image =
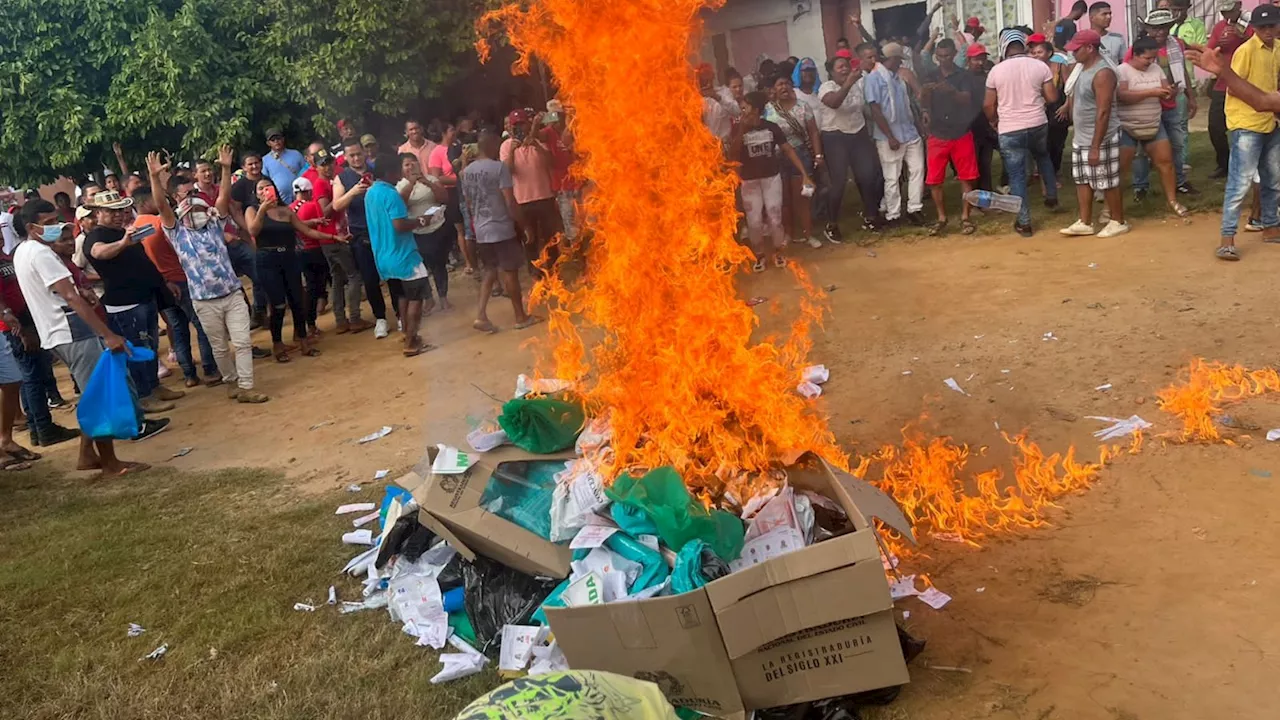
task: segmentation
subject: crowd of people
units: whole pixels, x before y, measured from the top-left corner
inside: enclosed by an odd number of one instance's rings
[[[265,131],[266,152],[246,151],[237,159],[231,146],[219,148],[216,161],[177,162],[158,152],[147,153],[145,169],[132,173],[120,148],[115,149],[121,170],[83,181],[76,199],[59,192],[51,203],[35,193],[3,215],[4,246],[0,266],[0,468],[23,469],[40,456],[13,439],[23,409],[33,446],[46,446],[81,438],[78,468],[121,474],[146,468],[117,458],[111,438],[90,438],[55,423],[49,409],[65,406],[52,371],[54,359],[66,365],[78,392],[87,386],[103,352],[159,351],[162,319],[172,362],[181,368],[184,389],[170,388],[162,381],[174,372],[155,354],[140,353],[127,364],[140,441],[156,435],[170,424],[165,416],[191,388],[225,386],[228,399],[261,404],[270,398],[255,385],[254,359],[290,360],[320,355],[318,319],[331,310],[336,334],[371,332],[376,340],[391,336],[388,295],[406,358],[432,349],[421,333],[426,314],[449,311],[450,270],[474,278],[479,298],[473,327],[488,334],[498,330],[488,313],[490,297],[508,297],[515,329],[526,329],[541,320],[526,309],[519,271],[540,272],[557,254],[557,243],[574,241],[580,186],[569,174],[574,146],[562,103],[551,101],[545,113],[521,107],[507,115],[503,128],[476,125],[472,119],[405,123],[405,141],[394,154],[381,152],[376,138],[342,119],[339,143],[312,142],[304,152],[291,148],[280,128]],[[261,326],[270,329],[271,350],[255,347],[250,333]]]
[[[851,174],[862,201],[861,229],[869,232],[908,221],[935,235],[946,233],[958,211],[960,233],[975,232],[970,203],[947,209],[944,190],[949,168],[965,193],[974,189],[1015,195],[1022,201],[1012,228],[1025,238],[1035,234],[1029,186],[1041,183],[1044,207],[1053,213],[1059,205],[1059,182],[1074,183],[1079,216],[1059,232],[1064,235],[1111,237],[1129,232],[1121,178],[1131,178],[1133,204],[1147,201],[1152,164],[1160,175],[1164,201],[1172,215],[1189,215],[1179,197],[1199,194],[1187,178],[1187,123],[1197,112],[1196,78],[1186,49],[1240,43],[1249,37],[1267,38],[1274,23],[1270,8],[1254,12],[1249,28],[1240,25],[1240,2],[1221,0],[1217,6],[1224,19],[1208,37],[1203,22],[1188,16],[1189,0],[1162,0],[1144,19],[1132,47],[1110,28],[1114,14],[1110,3],[1078,1],[1066,18],[1047,25],[1043,34],[1026,27],[1008,27],[989,40],[978,18],[969,18],[948,34],[931,28],[939,2],[914,34],[874,39],[852,18],[863,42],[837,41],[824,75],[811,58],[791,58],[779,64],[765,58],[747,77],[730,67],[720,85],[708,64],[699,69],[705,124],[722,140],[742,179],[741,208],[760,272],[770,263],[783,265],[782,250],[790,241],[822,247],[814,227],[833,245],[846,239],[841,223],[846,184]],[[1211,115],[1226,107],[1225,129],[1241,128],[1225,95],[1211,104]],[[936,219],[924,215],[925,188],[933,201]],[[992,156],[1000,153],[1002,176],[992,177]],[[1096,222],[1092,205],[1106,201]],[[1078,30],[1078,22],[1087,16],[1089,29]]]

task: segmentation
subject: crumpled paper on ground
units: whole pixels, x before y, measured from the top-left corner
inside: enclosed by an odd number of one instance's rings
[[[563,653],[556,642],[552,641],[549,645],[533,647],[531,652],[532,662],[528,671],[528,675],[537,676],[559,671],[568,670],[569,666]]]
[[[443,666],[442,670],[430,679],[431,684],[438,684],[452,680],[459,679],[480,672],[488,660],[472,646],[454,634],[448,638],[448,644],[459,650],[459,653],[443,653],[439,655],[439,659]]]
[[[1089,419],[1113,423],[1108,427],[1093,433],[1094,437],[1101,441],[1105,441],[1129,435],[1141,430],[1150,428],[1154,425],[1133,414],[1127,419],[1099,416],[1085,416]]]

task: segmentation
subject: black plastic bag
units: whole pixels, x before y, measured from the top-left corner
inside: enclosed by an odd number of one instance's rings
[[[447,592],[458,587],[463,587],[465,583],[463,568],[468,564],[461,554],[455,554],[441,571],[437,578],[437,582],[442,593]]]
[[[375,561],[375,568],[382,569],[392,557],[404,553],[411,540],[415,549],[420,543],[422,548],[414,556],[407,558],[413,562],[423,553],[435,536],[432,532],[420,524],[416,513],[407,513],[400,516],[392,526],[380,548]]]
[[[554,588],[557,581],[539,579],[519,572],[483,557],[477,557],[473,563],[464,563],[462,567],[465,589],[464,603],[478,642],[477,649],[484,653],[496,652],[500,645],[502,628],[509,624],[525,624]]]

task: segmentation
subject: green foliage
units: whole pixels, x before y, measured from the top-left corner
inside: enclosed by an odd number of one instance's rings
[[[271,0],[5,0],[6,33],[0,35],[0,183],[25,187],[63,175],[78,177],[114,164],[111,142],[120,141],[128,158],[140,167],[143,152],[155,148],[208,156],[219,143],[260,144],[260,130],[269,125],[302,125],[308,116],[325,131],[338,116],[395,115],[440,91],[460,66],[472,40],[480,0],[338,0],[334,3],[301,3]]]

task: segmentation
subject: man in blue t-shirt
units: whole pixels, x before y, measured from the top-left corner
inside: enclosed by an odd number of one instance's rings
[[[423,342],[419,335],[419,327],[426,303],[431,302],[425,309],[433,307],[428,273],[412,233],[415,228],[425,227],[431,222],[431,215],[409,217],[407,206],[394,185],[400,178],[400,164],[390,157],[373,165],[371,170],[375,181],[364,194],[364,209],[372,251],[378,274],[386,280],[393,299],[398,305],[404,332],[404,357],[413,357],[433,348]]]
[[[271,150],[262,157],[262,173],[271,179],[276,187],[282,203],[287,206],[293,202],[292,182],[304,172],[308,166],[304,157],[299,151],[286,147],[285,137],[279,129],[271,128],[266,131],[267,144]]]

